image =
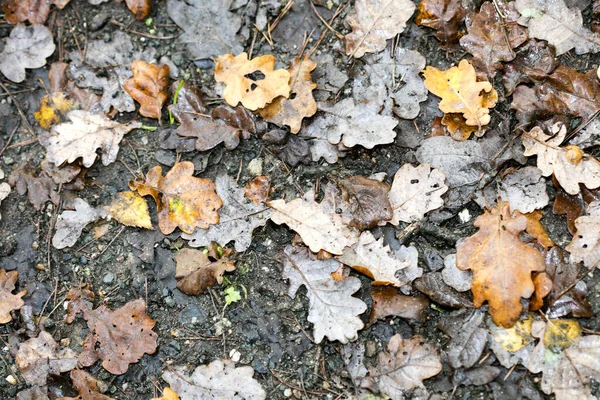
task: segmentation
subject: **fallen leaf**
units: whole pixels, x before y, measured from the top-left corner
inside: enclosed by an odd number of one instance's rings
[[[452,383],[455,388],[461,385],[467,386],[470,385],[481,386],[489,384],[497,378],[503,370],[498,367],[484,364],[476,366],[468,370],[460,369],[455,372],[452,378]]]
[[[335,258],[340,262],[366,275],[370,278],[374,280],[373,285],[391,285],[399,287],[406,285],[422,275],[422,269],[418,267],[418,252],[414,246],[409,247],[401,246],[397,251],[392,251],[388,245],[383,245],[384,238],[376,240],[371,232],[367,231],[362,233],[357,243],[350,247],[346,248],[342,254]]]
[[[350,377],[355,385],[360,385],[360,381],[367,375],[368,371],[364,364],[365,352],[365,345],[359,341],[351,342],[344,345],[341,350],[341,356]]]
[[[51,242],[56,249],[61,249],[72,246],[76,243],[84,228],[90,223],[98,220],[104,217],[104,210],[92,208],[87,202],[77,197],[73,202],[75,211],[67,210],[62,212],[58,218],[55,227],[55,232]]]
[[[152,195],[157,205],[160,231],[166,235],[171,234],[178,226],[184,233],[192,234],[195,228],[205,229],[219,222],[219,215],[217,210],[222,206],[222,201],[215,192],[215,184],[208,179],[194,177],[194,166],[192,162],[185,161],[175,164],[163,178],[162,173],[162,167],[158,166],[154,167],[147,172],[145,182],[134,181],[130,182],[130,188],[137,191],[141,196]]]
[[[379,320],[390,316],[419,321],[425,320],[425,311],[429,306],[429,301],[424,296],[407,296],[399,294],[396,288],[385,286],[380,287],[372,285],[370,293],[373,303],[367,324],[364,328],[367,328]]]
[[[226,175],[220,175],[215,179],[216,195],[222,200],[222,206],[219,211],[219,222],[206,228],[197,228],[192,234],[184,233],[181,237],[190,241],[189,245],[193,247],[207,246],[214,241],[225,245],[235,240],[235,248],[239,253],[244,251],[251,245],[253,232],[257,227],[265,226],[271,215],[272,210],[265,206],[255,204],[244,198],[244,190],[238,187],[234,179]]]
[[[482,136],[482,133],[485,133],[485,129],[483,127],[480,133],[478,126],[471,126],[467,125],[464,117],[459,113],[447,113],[442,117],[440,121],[441,127],[444,131],[443,135],[449,135],[455,140],[460,141],[464,141],[468,139],[474,132],[478,136]]]
[[[11,191],[11,186],[7,183],[6,182],[2,182],[1,184],[0,182],[0,202],[6,198],[7,198]],[[4,179],[4,173],[2,169],[0,169],[0,179]],[[0,216],[0,221],[1,219],[1,214]]]
[[[394,225],[398,225],[400,221],[411,223],[422,219],[426,213],[441,207],[445,204],[441,196],[449,189],[444,183],[445,176],[441,169],[434,169],[428,164],[424,164],[414,167],[410,164],[405,164],[395,173],[393,182],[388,196],[393,212],[393,216],[390,222]]]
[[[505,328],[495,325],[490,325],[490,332],[494,341],[501,345],[502,348],[509,352],[514,353],[524,348],[535,340],[532,334],[532,329],[533,319],[531,315],[527,319],[519,320],[511,328]]]
[[[169,76],[169,65],[164,65],[158,66],[153,64],[149,64],[142,60],[135,60],[131,66],[133,77],[124,82],[123,87],[131,97],[137,101],[141,106],[139,111],[141,115],[146,117],[160,120],[162,107],[168,98]],[[133,0],[127,0],[128,5]]]
[[[557,215],[566,215],[567,225],[569,231],[572,235],[576,233],[575,220],[585,214],[585,209],[589,203],[600,200],[600,189],[590,190],[580,183],[580,193],[574,195],[570,195],[565,192],[556,181],[556,179],[553,179],[554,186],[556,191],[552,212]]]
[[[544,299],[550,292],[552,288],[552,281],[546,272],[542,272],[537,274],[533,278],[534,287],[535,287],[534,293],[529,303],[529,311],[535,311],[540,310],[544,304]]]
[[[454,289],[459,292],[465,292],[471,289],[472,283],[472,271],[464,271],[459,269],[456,264],[456,254],[448,254],[444,259],[444,267],[441,272],[444,283],[445,283]]]
[[[390,39],[399,34],[405,29],[406,24],[413,14],[416,8],[413,2],[406,0],[356,0],[354,12],[349,14],[346,18],[345,23],[353,30],[345,36],[346,44],[346,54],[351,57],[360,58],[366,53],[376,53],[381,51],[385,48],[387,39]]]
[[[47,152],[46,157],[48,161],[56,165],[61,165],[66,162],[71,163],[81,157],[83,166],[90,168],[97,158],[96,149],[102,149],[102,164],[107,166],[116,160],[119,148],[119,144],[125,134],[142,126],[141,122],[133,121],[127,124],[121,124],[111,120],[101,114],[92,114],[86,111],[74,110],[66,114],[70,121],[54,126],[50,134],[40,139]]]
[[[244,188],[244,198],[248,198],[256,205],[264,205],[270,197],[271,192],[271,188],[270,177],[263,175],[254,178],[250,181],[247,184]]]
[[[186,367],[170,366],[161,376],[179,396],[181,400],[211,399],[252,400],[259,400],[266,399],[267,395],[257,380],[253,379],[254,369],[249,366],[236,367],[233,361],[226,359],[217,359],[206,365],[201,365],[195,368],[193,372],[189,371]]]
[[[447,46],[458,42],[462,34],[460,30],[467,14],[468,10],[463,7],[460,0],[421,0],[419,3],[417,16],[415,21],[418,26],[425,26],[436,30],[435,36],[440,41],[443,46]]]
[[[289,279],[288,295],[294,299],[300,286],[305,285],[309,302],[308,321],[314,325],[314,341],[319,344],[325,336],[331,341],[339,340],[342,344],[354,340],[357,336],[357,332],[365,326],[359,317],[367,308],[366,304],[359,299],[351,296],[360,289],[361,284],[359,278],[349,277],[340,281],[334,280],[331,274],[340,267],[340,263],[332,259],[320,261],[305,247],[293,247],[289,245],[283,251],[282,262],[284,266],[283,273],[283,279]]]
[[[286,203],[284,199],[272,200],[269,205],[274,211],[270,218],[277,225],[285,224],[300,235],[305,244],[314,252],[323,250],[336,255],[342,254],[343,250],[359,241],[359,231],[355,228],[349,227],[340,214],[335,213],[337,208],[334,189],[328,186],[323,199],[320,204],[315,201],[315,195],[313,191],[307,192],[302,198],[298,198]]]
[[[459,269],[465,270],[469,269],[473,271],[472,289],[475,307],[480,308],[484,301],[488,301],[490,312],[495,323],[508,328],[514,325],[519,318],[522,309],[520,299],[530,297],[534,292],[534,286],[531,273],[545,270],[545,265],[543,257],[537,250],[523,243],[519,238],[519,234],[527,229],[527,218],[522,215],[511,217],[508,203],[503,203],[496,206],[475,219],[474,226],[480,230],[465,241],[462,245],[457,248],[457,265]],[[506,249],[511,249],[511,255],[507,256]]]
[[[156,322],[146,315],[146,303],[142,298],[129,302],[120,308],[114,311],[103,305],[93,310],[89,307],[83,306],[71,313],[82,312],[88,326],[89,332],[83,342],[82,353],[77,357],[82,366],[90,366],[100,359],[103,367],[112,374],[119,375],[126,373],[130,364],[139,361],[144,354],[153,354],[157,346],[157,334],[151,330]]]
[[[530,213],[523,214],[518,211],[513,212],[513,217],[525,216],[527,221],[526,228],[527,233],[535,239],[534,243],[546,249],[549,249],[555,245],[555,244],[549,236],[547,232],[541,222],[543,215],[541,210],[537,210]],[[527,238],[523,238],[523,241],[527,242],[531,242],[531,240],[527,240]]]
[[[65,320],[67,324],[71,324],[75,319],[79,313],[93,308],[93,300],[95,296],[91,290],[89,284],[85,286],[76,286],[71,288],[66,295],[64,299],[68,301],[66,312],[66,316]]]
[[[37,25],[27,26],[20,24],[14,27],[11,31],[10,36],[3,40],[4,47],[0,55],[0,71],[10,80],[17,83],[24,81],[26,77],[26,69],[34,69],[43,67],[46,63],[46,58],[53,54],[56,47],[53,41],[52,34],[49,29],[41,25]]]
[[[495,90],[488,81],[477,81],[476,71],[468,61],[463,59],[458,65],[447,70],[441,71],[434,67],[428,66],[423,72],[425,79],[425,85],[429,91],[442,99],[439,105],[440,110],[446,113],[462,113],[468,125],[481,127],[486,125],[490,122],[489,109],[495,105],[497,98],[497,94]],[[490,98],[486,99],[486,96],[482,92],[489,93]]]
[[[129,226],[139,227],[152,230],[154,229],[151,222],[148,206],[145,200],[137,193],[130,191],[116,193],[118,195],[107,208],[107,214],[124,225]]]
[[[600,246],[600,201],[594,201],[587,206],[587,215],[579,217],[575,221],[575,225],[576,231],[571,242],[565,249],[571,253],[571,257],[574,262],[583,262],[586,267],[592,269],[600,264],[600,255],[598,250]]]
[[[312,92],[318,85],[312,81],[311,72],[316,68],[316,63],[307,58],[301,59],[297,56],[290,64],[289,68],[290,78],[290,92],[289,96],[275,98],[272,102],[265,107],[258,110],[258,112],[263,119],[279,126],[288,125],[290,128],[291,133],[297,133],[300,129],[304,118],[310,117],[316,113],[317,109],[317,104],[313,96]]]
[[[358,228],[360,230],[369,229],[374,227],[381,221],[386,221],[392,219],[392,209],[388,197],[390,186],[382,182],[360,176],[353,176],[340,181],[338,184],[342,191],[342,197],[344,201],[348,203],[347,214],[350,219],[349,226]]]
[[[499,198],[509,203],[511,211],[518,211],[524,214],[534,212],[535,210],[542,209],[549,203],[549,198],[546,192],[546,181],[542,176],[542,171],[536,167],[530,166],[519,169],[504,176],[498,186],[497,195]]]
[[[528,27],[530,36],[547,41],[556,48],[556,54],[560,55],[574,49],[577,54],[600,51],[600,36],[583,27],[583,20],[581,12],[577,7],[568,8],[563,0],[516,0],[515,5],[521,16],[517,23]]]
[[[566,127],[561,124],[556,124],[551,135],[546,134],[541,128],[535,127],[523,135],[522,139],[525,150],[524,154],[528,156],[537,155],[537,165],[544,176],[554,175],[559,183],[567,193],[573,195],[580,192],[579,183],[583,183],[587,188],[592,189],[600,187],[600,162],[592,156],[585,153],[577,146],[559,147],[566,135]]]
[[[36,174],[31,164],[27,163],[12,171],[8,179],[8,183],[14,187],[19,195],[27,194],[28,199],[35,209],[39,211],[44,207],[47,201],[51,201],[54,205],[58,205],[60,197],[56,189],[56,185],[52,178],[43,171],[38,174]]]
[[[175,392],[171,389],[169,387],[165,387],[163,390],[163,396],[159,398],[154,398],[150,400],[180,400],[176,392]]]
[[[30,387],[32,388],[22,390],[16,394],[16,400],[51,400],[48,396],[48,391],[46,386],[41,387],[37,386]]]
[[[152,9],[152,0],[126,0],[126,4],[129,9],[135,16],[138,21],[143,21],[150,13]]]
[[[78,391],[79,395],[78,397],[65,397],[59,398],[56,400],[116,400],[103,394],[108,390],[108,385],[82,370],[78,369],[75,369],[71,371],[70,375],[74,388]]]
[[[224,82],[226,86],[223,92],[223,97],[228,104],[235,107],[241,102],[243,106],[252,111],[262,108],[280,96],[288,98],[290,94],[290,73],[285,69],[274,70],[275,57],[271,55],[265,55],[249,60],[247,54],[244,52],[236,56],[225,54],[218,57],[215,66],[215,81]],[[251,75],[260,73],[262,77],[251,78]]]
[[[419,387],[424,387],[423,380],[437,375],[442,369],[440,357],[436,349],[421,336],[414,336],[408,339],[403,339],[401,335],[397,334],[390,338],[386,351],[379,353],[377,367],[369,371],[369,376],[365,379],[374,381],[379,392],[394,399],[402,399],[407,391]]]
[[[50,12],[50,6],[53,4],[62,10],[71,0],[9,0],[2,5],[2,11],[4,12],[6,21],[11,24],[17,24],[25,21],[29,21],[33,25],[37,24],[42,25],[45,23]]]
[[[43,97],[40,103],[40,109],[34,113],[34,117],[43,129],[48,130],[54,125],[62,121],[61,117],[68,111],[75,107],[75,102],[67,97],[67,95],[63,92],[54,92]]]
[[[174,255],[177,265],[175,273],[175,277],[178,281],[177,286],[183,293],[196,296],[202,293],[209,287],[213,286],[217,283],[221,284],[223,279],[223,275],[226,271],[230,272],[235,270],[235,261],[228,258],[229,254],[223,254],[222,257],[215,258],[209,257],[209,254],[201,250],[197,250],[185,248],[180,250]],[[216,243],[211,246],[218,246]]]
[[[468,34],[460,39],[460,45],[477,59],[472,61],[483,65],[488,76],[493,77],[496,71],[502,68],[501,62],[507,62],[513,60],[516,55],[514,49],[526,41],[528,36],[527,29],[516,23],[520,16],[515,7],[515,2],[499,2],[495,3],[487,2],[482,4],[479,12],[469,14],[466,23]]]
[[[22,376],[29,385],[46,386],[48,375],[60,375],[60,373],[69,371],[77,367],[77,353],[68,348],[63,348],[59,346],[50,333],[41,330],[37,338],[31,338],[20,344],[15,359],[15,364]]]
[[[437,326],[441,330],[452,339],[445,349],[449,362],[453,369],[464,368],[471,368],[479,361],[487,343],[488,333],[485,329],[481,327],[485,314],[479,310],[467,309],[460,309],[446,316],[443,316]]]
[[[473,304],[467,296],[458,292],[444,282],[442,273],[438,272],[430,272],[432,273],[427,273],[413,282],[413,287],[426,295],[434,302],[446,307],[455,308],[469,308],[473,307]]]
[[[12,320],[11,311],[18,310],[25,304],[22,298],[28,291],[24,290],[16,294],[17,295],[11,293],[15,288],[15,284],[18,278],[18,271],[11,271],[7,272],[3,269],[0,269],[0,324],[6,324]]]
[[[512,94],[519,83],[529,83],[535,80],[543,79],[552,73],[558,67],[559,63],[554,46],[548,45],[547,42],[531,39],[518,49],[514,60],[503,65],[503,69],[502,82],[508,94]]]

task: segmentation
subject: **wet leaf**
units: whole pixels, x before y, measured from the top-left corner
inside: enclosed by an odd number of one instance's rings
[[[126,0],[126,4],[129,9],[135,16],[138,21],[143,21],[150,13],[152,9],[152,0]]]
[[[213,286],[217,283],[221,284],[223,279],[223,275],[226,271],[230,272],[235,270],[235,260],[228,259],[231,251],[224,252],[220,257],[211,257],[207,251],[184,248],[178,251],[175,255],[175,259],[177,264],[175,277],[178,281],[177,286],[183,293],[194,296],[202,293],[209,287]],[[217,247],[217,243],[212,243],[211,247]]]
[[[420,0],[418,8],[418,13],[415,21],[417,25],[429,27],[436,30],[435,36],[442,44],[446,46],[450,44],[458,43],[459,39],[462,34],[460,30],[467,14],[468,10],[463,7],[460,0]]]
[[[530,301],[529,306],[529,311],[536,311],[542,308],[544,301],[543,299],[549,294],[552,288],[552,281],[549,276],[544,271],[535,275],[533,279],[535,289],[534,294]]]
[[[413,2],[406,0],[356,0],[354,12],[349,14],[346,18],[346,23],[353,31],[345,36],[346,44],[346,54],[351,57],[360,58],[366,53],[377,53],[385,49],[387,39],[390,39],[399,34],[405,29],[407,21],[411,18],[416,8]]]
[[[457,248],[457,265],[459,269],[465,270],[469,269],[473,271],[472,289],[475,307],[480,307],[486,300],[489,304],[491,314],[495,323],[508,328],[514,325],[519,318],[522,309],[520,299],[530,297],[534,291],[534,286],[531,273],[545,270],[545,265],[543,257],[537,250],[523,243],[519,238],[519,234],[527,229],[527,217],[520,215],[515,217],[511,216],[508,203],[498,205],[475,219],[474,226],[480,230],[465,241],[462,245]],[[506,249],[511,249],[510,257],[506,253]]]
[[[1,184],[0,182],[0,202],[6,198],[7,198],[11,191],[11,186],[7,183],[6,182],[2,182]],[[0,169],[0,179],[4,179],[4,173],[2,169]],[[1,214],[0,216],[0,221],[1,219]]]
[[[472,271],[464,271],[457,268],[456,261],[456,254],[448,254],[444,259],[444,267],[441,272],[443,280],[445,283],[454,289],[459,292],[465,292],[471,289],[472,283]]]
[[[51,201],[54,205],[58,205],[60,197],[56,189],[55,182],[43,171],[38,174],[36,174],[32,166],[27,163],[12,171],[8,180],[9,184],[16,188],[17,193],[23,195],[27,193],[28,199],[36,210],[41,210],[47,201]]]
[[[282,257],[284,279],[289,279],[290,286],[287,294],[294,299],[300,286],[305,286],[309,302],[308,321],[314,325],[314,341],[319,344],[325,336],[331,341],[339,340],[342,344],[357,338],[357,332],[363,328],[363,323],[359,317],[367,308],[366,304],[359,299],[351,296],[360,289],[361,284],[359,278],[349,277],[340,281],[334,280],[331,274],[339,268],[340,264],[332,259],[321,261],[304,247],[295,248],[289,245],[284,250]]]
[[[41,25],[37,25],[27,26],[19,24],[12,29],[9,37],[3,40],[4,47],[0,55],[0,70],[6,78],[17,83],[24,81],[26,77],[26,69],[34,69],[42,67],[46,64],[46,58],[53,54],[56,47],[53,41],[52,34],[49,29]]]
[[[578,218],[583,215],[588,204],[594,201],[600,200],[600,190],[590,190],[580,184],[580,193],[574,195],[570,195],[565,192],[553,178],[554,185],[557,190],[553,206],[553,213],[557,215],[566,215],[568,229],[572,235],[576,232],[575,221]]]
[[[163,396],[159,398],[154,398],[150,400],[180,400],[176,392],[175,392],[171,389],[169,387],[165,387],[163,390]]]
[[[600,202],[594,201],[587,206],[587,215],[579,217],[575,221],[576,231],[571,242],[565,249],[571,253],[572,259],[576,262],[583,262],[586,267],[593,268],[600,264],[600,255],[598,249],[600,245]]]
[[[40,109],[34,113],[34,117],[43,129],[48,130],[54,125],[62,121],[62,117],[64,114],[75,106],[75,102],[67,97],[67,95],[63,92],[56,92],[46,95],[40,102]]]
[[[373,303],[366,327],[367,328],[373,324],[378,320],[392,316],[419,321],[423,321],[426,315],[425,312],[429,305],[429,301],[424,296],[407,296],[399,294],[396,288],[385,286],[381,287],[373,286],[370,293]]]
[[[271,192],[271,188],[270,177],[263,175],[254,178],[248,182],[244,189],[244,198],[250,199],[255,205],[259,205],[263,206],[267,201],[270,197]]]
[[[392,209],[388,197],[390,186],[382,182],[360,176],[353,176],[340,181],[339,186],[342,191],[343,200],[348,203],[347,213],[350,219],[349,225],[357,228],[361,230],[373,228],[381,221],[386,221],[392,219]]]
[[[129,226],[139,227],[152,230],[154,229],[151,222],[148,206],[145,200],[137,193],[130,191],[116,193],[118,195],[107,208],[107,213],[112,217],[124,225]]]
[[[441,319],[437,327],[452,338],[447,348],[446,352],[452,368],[457,369],[462,367],[466,368],[470,368],[476,364],[480,359],[487,342],[488,332],[481,327],[485,314],[479,310],[475,310],[462,309],[453,312]]]
[[[249,366],[235,367],[235,363],[227,359],[217,359],[206,365],[200,365],[192,372],[185,367],[175,366],[169,367],[161,376],[179,396],[181,400],[209,399],[256,400],[266,399],[267,395],[257,380],[253,379],[254,369]]]
[[[169,65],[164,65],[158,66],[153,64],[149,64],[142,60],[135,60],[131,65],[133,77],[124,82],[123,87],[129,94],[134,99],[140,104],[140,114],[146,117],[160,120],[162,107],[168,98],[169,78]]]
[[[554,47],[547,44],[546,42],[530,39],[527,43],[523,45],[518,49],[514,60],[503,65],[504,72],[502,78],[503,84],[508,94],[512,93],[518,84],[531,82],[535,80],[543,79],[552,73],[559,64]]]
[[[32,24],[38,24],[43,25],[46,21],[49,14],[52,3],[61,9],[68,4],[70,0],[9,0],[2,5],[2,11],[4,12],[6,21],[11,24],[15,24],[28,21]]]
[[[444,282],[441,272],[431,272],[433,273],[428,273],[417,279],[413,283],[414,288],[425,294],[434,302],[447,307],[454,308],[473,307],[473,304],[468,297],[463,294],[458,292]]]
[[[175,164],[163,178],[161,166],[156,166],[148,171],[145,182],[134,181],[130,183],[130,188],[137,191],[141,196],[152,195],[157,205],[160,231],[166,235],[172,233],[178,226],[184,233],[192,234],[197,227],[203,229],[219,222],[219,215],[217,210],[222,206],[222,201],[215,192],[215,184],[208,179],[194,177],[194,164],[188,161]]]
[[[92,208],[87,202],[77,197],[73,202],[75,209],[74,211],[68,210],[62,212],[58,217],[55,228],[56,230],[52,239],[53,246],[57,249],[61,249],[72,246],[76,243],[84,228],[90,223],[103,218],[104,214],[104,210]]]
[[[28,291],[24,290],[16,294],[12,294],[12,292],[15,288],[15,284],[18,278],[18,271],[12,271],[6,272],[4,269],[0,269],[0,324],[6,324],[12,320],[11,311],[18,310],[25,304],[22,298]]]
[[[535,340],[532,334],[532,329],[533,319],[530,315],[527,319],[517,321],[511,328],[505,328],[494,325],[495,326],[490,326],[490,332],[493,336],[493,340],[501,345],[503,349],[509,352],[514,353],[522,349]]]
[[[265,55],[249,60],[245,52],[235,56],[228,54],[221,55],[217,58],[215,68],[215,81],[224,82],[226,86],[222,95],[228,104],[235,107],[241,102],[243,106],[252,111],[262,108],[280,96],[288,98],[290,94],[290,73],[283,69],[274,70],[275,57],[271,55]],[[252,78],[250,75],[260,73],[263,77]]]
[[[108,385],[84,371],[79,369],[71,370],[70,376],[74,387],[79,393],[79,397],[65,397],[59,398],[56,400],[116,400],[103,394],[108,390]]]
[[[528,166],[509,173],[503,176],[501,181],[498,186],[497,197],[509,203],[512,211],[516,210],[524,214],[534,212],[535,210],[542,209],[549,203],[549,198],[546,192],[546,181],[542,176],[542,171],[536,167]],[[494,204],[495,198],[493,202],[488,202],[488,205]]]

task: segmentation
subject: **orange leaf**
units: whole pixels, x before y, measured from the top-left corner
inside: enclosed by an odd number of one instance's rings
[[[126,4],[129,9],[135,16],[138,21],[144,20],[150,13],[152,9],[152,0],[126,0]]]
[[[79,397],[63,397],[56,400],[114,400],[114,399],[101,393],[108,391],[108,385],[102,381],[98,380],[91,375],[84,371],[79,369],[71,370],[70,376],[73,383],[73,387],[79,392]]]
[[[15,284],[18,278],[18,271],[13,271],[7,272],[3,269],[0,269],[0,324],[4,324],[9,322],[12,320],[11,311],[21,309],[25,302],[21,299],[28,291],[23,291],[16,294],[17,295],[10,293],[15,289]]]
[[[250,199],[253,203],[257,205],[261,205],[265,203],[269,198],[271,191],[271,186],[269,177],[262,175],[263,176],[258,176],[248,183],[244,189],[244,197]]]
[[[199,250],[185,248],[180,250],[176,253],[175,258],[177,265],[175,275],[177,281],[177,288],[186,294],[191,295],[197,295],[203,292],[209,287],[222,282],[224,272],[230,272],[235,270],[235,260],[230,260],[227,254],[223,253],[222,256]],[[212,248],[219,246],[213,243]]]
[[[169,76],[169,69],[168,65],[157,66],[140,60],[135,60],[132,64],[131,68],[134,76],[124,83],[123,88],[141,105],[140,110],[140,114],[149,118],[160,119],[162,107],[168,98]]]

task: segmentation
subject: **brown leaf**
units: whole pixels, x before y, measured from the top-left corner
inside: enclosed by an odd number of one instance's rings
[[[437,31],[435,36],[441,42],[442,46],[447,46],[450,44],[458,43],[459,39],[462,34],[460,30],[464,21],[468,10],[461,5],[461,0],[421,0],[418,7],[418,13],[415,21],[417,25],[429,27]]]
[[[152,0],[126,0],[126,4],[129,9],[135,16],[138,21],[143,21],[150,13],[152,9]]]
[[[163,178],[162,173],[162,167],[158,166],[154,167],[148,171],[145,182],[130,181],[130,188],[137,191],[141,196],[152,195],[157,205],[160,230],[166,235],[171,233],[178,227],[185,233],[192,234],[196,227],[206,229],[211,225],[219,222],[219,216],[217,211],[223,203],[215,191],[215,184],[208,179],[194,177],[194,164],[188,161],[175,164]]]
[[[462,293],[460,293],[445,283],[441,272],[434,272],[423,275],[421,278],[416,279],[413,283],[414,288],[425,294],[434,302],[446,307],[455,308],[472,308],[473,304],[467,296]]]
[[[527,221],[526,231],[529,235],[533,236],[538,244],[546,249],[552,248],[555,244],[549,236],[547,232],[543,226],[540,222],[543,216],[541,210],[536,210],[530,213],[523,214],[518,211],[514,211],[514,216],[517,217],[522,215],[526,217]]]
[[[83,317],[87,322],[89,332],[83,342],[83,349],[78,358],[80,363],[84,366],[90,366],[100,359],[104,368],[111,373],[118,375],[125,373],[128,369],[129,364],[137,362],[145,354],[153,354],[157,346],[157,334],[152,330],[156,322],[146,315],[146,305],[144,299],[137,299],[126,304],[122,307],[114,311],[103,305],[93,310],[81,301],[77,309],[83,313]]]
[[[171,389],[169,387],[165,387],[163,390],[163,396],[159,398],[154,398],[150,400],[180,400],[176,392],[175,392]]]
[[[89,284],[84,287],[77,287],[71,288],[65,297],[66,300],[68,300],[66,320],[67,324],[71,324],[79,313],[84,311],[93,308],[93,304],[94,294],[90,289],[90,285]]]
[[[185,248],[180,250],[175,254],[175,258],[177,265],[175,275],[177,281],[177,288],[186,294],[191,295],[198,295],[202,293],[209,287],[213,286],[217,283],[221,284],[224,272],[230,272],[235,270],[235,261],[228,258],[229,253],[220,255],[214,252],[211,253],[200,250]],[[221,248],[213,242],[211,247],[216,248]]]
[[[596,201],[589,204],[587,208],[587,214],[578,218],[575,222],[576,232],[573,237],[571,242],[565,249],[571,253],[571,259],[576,262],[583,262],[586,267],[593,269],[600,264],[600,228],[600,202]]]
[[[244,107],[240,106],[233,108],[225,105],[216,107],[212,112],[212,116],[214,119],[221,120],[226,124],[237,129],[241,130],[243,139],[247,139],[251,136],[249,135],[258,133],[258,128],[253,114]]]
[[[443,127],[447,132],[454,140],[461,141],[467,140],[471,135],[473,133],[479,134],[479,128],[476,126],[471,126],[467,125],[465,119],[462,114],[458,113],[446,113],[442,118],[440,122]],[[484,128],[481,132],[485,132]]]
[[[59,398],[56,400],[116,400],[101,393],[108,391],[108,385],[82,370],[77,369],[71,371],[70,376],[74,387],[79,393],[79,397],[65,397]]]
[[[272,191],[269,176],[258,176],[254,178],[248,183],[244,189],[244,197],[250,199],[254,204],[259,205],[264,205],[268,200]]]
[[[169,66],[165,65],[159,66],[147,63],[142,60],[135,60],[132,64],[131,69],[133,73],[133,78],[128,79],[123,85],[128,94],[140,104],[140,114],[146,117],[160,120],[162,107],[168,98],[169,76]],[[128,5],[131,1],[127,1]]]
[[[11,271],[7,272],[3,269],[0,269],[0,324],[4,324],[9,322],[12,320],[11,311],[18,310],[25,304],[22,298],[28,291],[24,290],[16,294],[17,295],[11,293],[15,288],[15,284],[18,278],[18,271]]]
[[[8,180],[9,184],[16,187],[17,192],[21,195],[27,193],[28,199],[36,210],[40,211],[47,201],[51,201],[54,205],[58,205],[60,197],[56,190],[56,185],[52,178],[43,171],[36,175],[33,167],[28,163],[12,171]]]
[[[317,104],[313,96],[312,92],[318,85],[312,81],[311,73],[315,68],[317,64],[307,58],[301,59],[297,56],[289,65],[291,91],[289,97],[278,97],[272,103],[257,111],[262,118],[279,126],[288,125],[292,134],[299,132],[302,124],[302,120],[315,114],[317,110]]]
[[[520,15],[516,10],[514,2],[505,3],[501,2],[494,3],[490,2],[485,2],[478,13],[470,13],[466,21],[468,34],[460,39],[460,45],[477,59],[481,60],[480,64],[485,67],[485,71],[489,77],[493,77],[496,71],[502,68],[501,62],[512,61],[516,55],[513,50],[527,40],[527,29],[517,24]]]
[[[223,97],[228,104],[234,107],[240,103],[248,109],[254,111],[265,106],[279,96],[288,97],[290,93],[290,87],[288,83],[290,79],[290,73],[284,69],[274,70],[275,57],[271,55],[265,55],[249,60],[247,54],[244,52],[236,56],[229,54],[222,55],[217,58],[215,68],[215,81],[224,82],[226,86],[223,92]],[[259,77],[253,78],[252,74],[256,75],[260,72]]]
[[[553,213],[557,215],[566,215],[568,229],[572,235],[576,233],[575,221],[577,218],[583,215],[588,204],[594,201],[600,200],[600,189],[591,190],[580,184],[580,192],[575,195],[570,195],[563,190],[555,179],[553,179],[554,186],[556,190],[556,195],[553,206]]]
[[[412,296],[406,296],[399,294],[396,288],[388,286],[372,286],[370,292],[373,303],[369,319],[365,327],[366,329],[378,320],[391,316],[397,316],[402,318],[423,321],[425,317],[425,310],[429,307],[429,302],[426,297],[420,296],[416,297]]]
[[[350,219],[349,226],[355,227],[361,230],[369,229],[375,226],[381,221],[386,221],[391,219],[393,214],[388,195],[390,188],[389,184],[360,176],[353,176],[343,180],[338,184],[342,191],[342,199],[348,203],[346,213]]]
[[[71,0],[9,0],[2,5],[2,9],[5,14],[6,21],[11,24],[15,24],[29,20],[28,21],[32,24],[38,24],[42,25],[45,23],[50,11],[50,6],[54,4],[61,9]]]
[[[469,269],[473,271],[472,289],[475,307],[479,308],[485,300],[489,303],[491,316],[494,322],[507,328],[513,326],[519,318],[522,309],[520,299],[530,297],[534,292],[534,286],[531,273],[545,270],[545,264],[542,254],[532,247],[525,244],[519,239],[519,235],[527,229],[527,219],[524,215],[510,216],[509,203],[505,202],[499,204],[476,219],[473,225],[480,230],[465,241],[462,245],[457,248],[457,268],[464,270]],[[510,248],[510,254],[506,253]]]
[[[534,294],[530,301],[529,306],[529,311],[536,311],[542,308],[544,302],[544,298],[549,294],[552,288],[552,281],[546,272],[542,272],[534,275],[533,281],[535,289]]]
[[[517,55],[513,61],[504,64],[503,68],[504,70],[502,80],[504,86],[508,94],[512,94],[518,84],[523,83],[529,83],[534,80],[539,80],[543,79],[553,72],[559,64],[554,47],[547,44],[547,42],[531,39],[517,50]]]

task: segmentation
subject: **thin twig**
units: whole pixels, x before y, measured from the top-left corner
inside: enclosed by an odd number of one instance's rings
[[[0,81],[0,85],[5,92],[9,95],[18,111],[20,115],[24,122],[25,127],[28,129],[31,134],[35,136],[35,134],[27,118],[21,109],[19,105],[17,100],[4,84]]]
[[[118,26],[127,32],[152,39],[159,40],[169,40],[177,38],[180,35],[161,37],[150,34],[145,33],[130,29],[125,25],[114,19],[112,19],[108,22],[114,25]]]
[[[0,157],[2,156],[4,152],[8,149],[11,142],[14,136],[20,125],[18,122],[17,124],[11,133],[4,147],[0,152]]]
[[[115,236],[102,251],[99,255],[99,257],[103,255],[106,251],[112,244],[120,235],[126,228],[124,225]]]

